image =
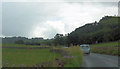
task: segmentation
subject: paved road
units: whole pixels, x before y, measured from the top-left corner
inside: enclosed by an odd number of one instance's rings
[[[90,53],[92,54],[88,55],[87,54],[83,56],[83,62],[82,67],[118,67],[118,57],[117,56],[113,56],[100,54]]]

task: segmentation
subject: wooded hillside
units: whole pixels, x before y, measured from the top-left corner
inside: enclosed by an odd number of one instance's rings
[[[75,29],[75,31],[71,32],[68,36],[69,43],[70,43],[74,45],[88,43],[88,44],[99,43],[113,41],[119,40],[120,38],[120,34],[119,29],[120,31],[119,26],[120,26],[119,21],[120,23],[120,17],[114,16],[106,16],[104,17],[98,22],[95,21],[94,23],[90,23],[83,26]]]

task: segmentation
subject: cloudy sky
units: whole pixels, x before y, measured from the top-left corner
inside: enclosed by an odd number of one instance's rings
[[[14,2],[16,0],[11,0],[12,2],[7,2],[7,0],[2,0],[4,1],[2,4],[2,36],[16,36],[33,37],[54,38],[52,37],[54,37],[56,33],[66,34],[71,32],[77,28],[86,24],[87,23],[91,23],[95,21],[99,21],[103,16],[108,15],[113,16],[118,14],[118,9],[117,0],[115,1],[117,2],[78,2],[73,2],[73,0],[68,1],[66,0],[62,0],[61,2],[57,2],[54,0],[52,0],[56,2],[26,2],[28,1],[24,2]],[[32,0],[28,0],[30,1]]]

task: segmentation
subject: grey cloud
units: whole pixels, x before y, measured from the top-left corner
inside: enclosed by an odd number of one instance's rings
[[[118,2],[69,2],[67,3],[73,4],[77,3],[83,5],[83,6],[86,5],[93,5],[97,6],[110,7],[117,7],[118,6]]]
[[[120,0],[3,0],[3,2],[118,2]]]
[[[99,7],[98,11],[99,10],[104,7],[117,7],[116,2],[105,3],[101,2],[95,2],[87,3],[79,2],[79,4],[75,3],[71,3],[65,2],[66,3],[51,2],[53,3],[47,2],[15,2],[4,2],[2,6],[2,34],[5,36],[22,36],[31,37],[35,37],[34,33],[35,30],[37,34],[37,31],[39,36],[39,33],[43,33],[41,34],[44,35],[45,38],[50,38],[54,37],[56,33],[61,33],[61,31],[67,33],[74,30],[74,29],[79,26],[75,26],[77,25],[81,25],[83,24],[79,22],[81,21],[74,21],[74,20],[78,20],[82,18],[76,18],[75,16],[73,20],[72,19],[68,17],[70,12],[70,15],[72,15],[76,14],[78,17],[78,13],[80,15],[82,15],[82,10],[78,10],[76,9],[80,9],[87,5],[92,5],[92,7],[96,7],[100,6]],[[101,14],[100,15],[96,13],[96,14],[93,15],[98,19],[101,18]],[[50,24],[48,25],[45,23],[48,21],[53,22],[54,26]],[[103,16],[104,14],[104,12],[100,11],[99,12],[100,14],[101,12]],[[56,21],[61,21],[60,23],[56,24],[54,24],[58,22]],[[83,7],[78,7],[79,5],[83,5]],[[38,27],[40,28],[36,31],[36,27]],[[63,26],[64,24],[64,27],[59,27],[59,25]],[[63,11],[59,11],[60,8]],[[70,19],[71,19],[71,21],[66,21]],[[76,25],[72,23],[73,22],[77,24]],[[56,26],[60,28],[58,28],[54,27]],[[75,10],[74,7],[77,7]],[[89,10],[89,8],[85,9],[88,10]],[[91,16],[90,14],[89,18]],[[44,29],[46,30],[41,30]],[[77,14],[76,12],[77,10]],[[65,14],[65,18],[64,16]],[[72,22],[70,23],[68,22]],[[65,30],[64,28],[65,26]],[[70,8],[71,7],[73,8]],[[66,10],[67,9],[69,10]],[[93,10],[94,12],[94,9]]]
[[[41,23],[45,22],[47,20],[50,18],[52,17],[50,16],[56,16],[56,11],[58,11],[54,8],[55,9],[50,9],[50,8],[55,6],[53,5],[50,6],[49,4],[38,3],[3,3],[2,10],[3,14],[2,12],[3,15],[2,16],[3,20],[1,21],[3,21],[2,26],[2,34],[6,36],[28,36],[29,32],[31,32],[31,30],[35,27],[38,22]],[[46,6],[49,5],[49,6],[47,9]],[[44,24],[41,24],[41,25],[42,26]]]

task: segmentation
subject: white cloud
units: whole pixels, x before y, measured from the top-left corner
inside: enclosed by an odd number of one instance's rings
[[[60,21],[47,21],[42,25],[44,26],[40,26],[39,22],[38,25],[34,28],[30,34],[30,36],[39,37],[47,38],[54,37],[56,34],[57,33],[65,34],[64,27],[64,23],[63,23]]]
[[[94,3],[84,3],[86,4],[78,3],[72,3],[74,4],[69,3],[65,3],[63,4],[62,5],[60,9],[59,8],[59,12],[58,16],[64,19],[60,20],[65,24],[65,32],[68,33],[72,31],[76,28],[81,26],[87,23],[91,23],[95,21],[99,21],[101,18],[102,17],[105,15],[113,15],[117,14],[117,7],[112,6],[114,7],[104,7],[103,5],[99,5],[99,2],[98,5],[94,5]]]
[[[1,0],[4,2],[119,2],[119,0]]]
[[[101,3],[87,2],[73,3],[63,2],[65,3],[51,2],[53,3],[45,2],[41,3],[43,2],[36,3],[36,2],[33,3],[27,2],[19,3],[3,3],[3,34],[6,36],[20,36],[18,35],[29,37],[39,37],[50,38],[54,37],[56,33],[66,34],[71,32],[72,31],[76,28],[81,26],[87,23],[92,23],[90,22],[98,21],[105,15],[114,15],[118,13],[117,3]],[[14,28],[13,26],[14,24]]]

